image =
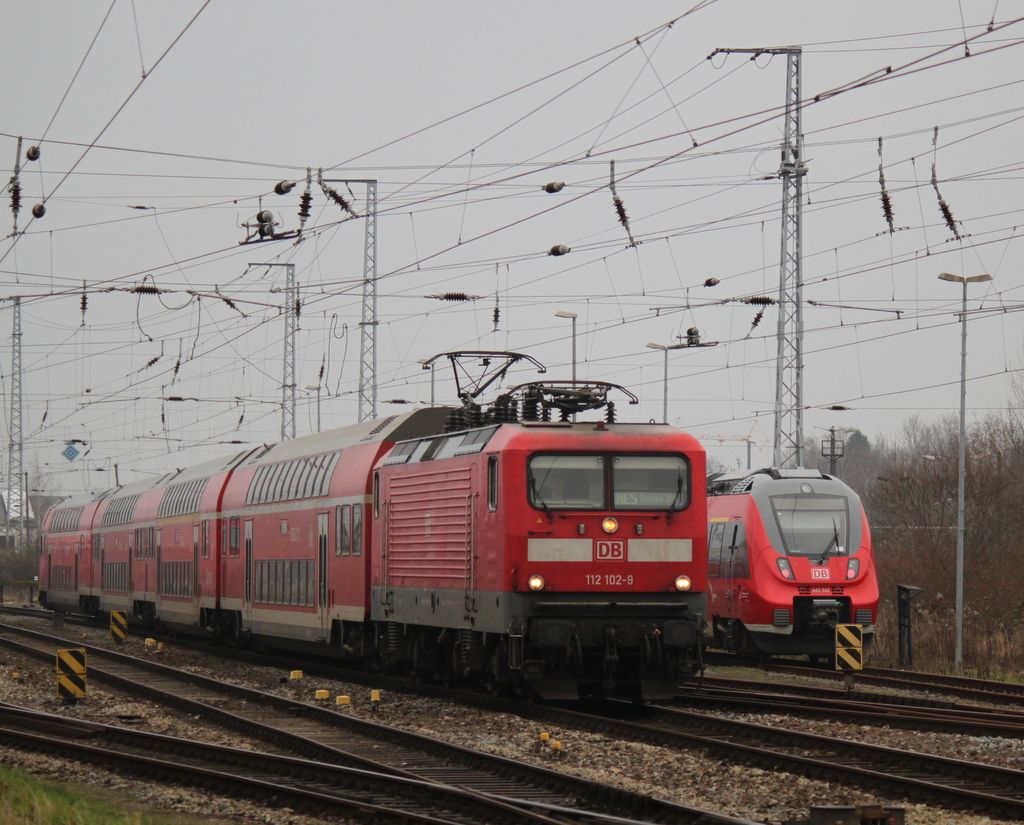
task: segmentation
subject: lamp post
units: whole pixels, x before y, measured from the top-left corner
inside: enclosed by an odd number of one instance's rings
[[[574,387],[576,382],[576,365],[577,361],[576,348],[576,324],[577,314],[566,311],[560,310],[555,313],[556,317],[571,319],[572,328],[571,332],[572,340],[572,382]]]
[[[966,458],[966,445],[965,428],[966,406],[967,300],[967,283],[992,281],[991,275],[985,274],[967,277],[954,275],[949,273],[941,273],[938,279],[962,284],[960,395],[958,454],[958,484],[955,607],[955,641],[954,668],[956,673],[962,673],[963,657],[963,598],[964,576],[965,500]]]
[[[654,349],[663,350],[664,354],[663,398],[663,423],[668,424],[668,354],[670,350],[682,349],[687,348],[687,343],[680,343],[669,345],[665,345],[654,343],[648,343],[646,347]]]
[[[669,350],[683,349],[697,347],[711,347],[716,346],[718,342],[701,342],[699,328],[692,327],[687,330],[686,339],[677,344],[665,345],[654,343],[648,343],[646,347],[664,351],[663,405],[663,423],[668,424],[668,354]]]
[[[433,409],[435,405],[435,376],[431,359],[419,359],[418,362],[422,365],[422,369],[430,371],[430,405]]]

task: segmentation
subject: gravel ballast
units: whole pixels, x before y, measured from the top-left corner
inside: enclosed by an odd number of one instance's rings
[[[594,780],[688,805],[768,823],[807,818],[810,806],[880,804],[905,808],[908,825],[986,825],[1001,821],[880,796],[870,792],[789,774],[731,764],[698,752],[683,752],[575,730],[547,730],[562,750],[539,745],[541,725],[512,715],[492,713],[430,698],[386,692],[376,713],[371,709],[369,688],[311,676],[296,684],[282,683],[282,670],[220,660],[169,645],[156,655],[134,637],[116,648],[121,652],[146,656],[159,655],[161,662],[243,685],[312,701],[318,688],[353,697],[349,713],[513,759],[532,762]],[[127,724],[136,729],[237,747],[262,748],[258,743],[145,701],[111,692],[96,682],[89,683],[86,700],[67,706],[56,697],[53,668],[0,649],[0,701],[108,724]],[[89,766],[0,746],[0,762],[46,778],[67,782],[99,784],[126,791],[138,802],[206,816],[208,825],[231,821],[303,825],[352,821],[342,817],[319,819],[284,809],[271,810],[243,801],[118,776]],[[727,713],[729,718],[1024,770],[1024,744],[1018,740],[921,732],[793,717],[779,714]],[[89,630],[85,642],[102,646],[110,643],[103,632]],[[82,640],[82,630],[65,633],[70,642]]]

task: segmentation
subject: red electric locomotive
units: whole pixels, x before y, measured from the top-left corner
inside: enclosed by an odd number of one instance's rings
[[[254,449],[146,482],[62,503],[47,514],[41,533],[41,601],[54,609],[95,613],[126,609],[136,623],[219,637],[234,644],[258,643],[363,660],[374,666],[452,681],[466,678],[559,699],[593,695],[664,698],[700,667],[706,612],[706,512],[704,451],[695,439],[665,425],[615,424],[608,383],[581,383],[571,386],[529,385],[483,412],[465,395],[462,409],[430,408]],[[609,412],[597,421],[571,421],[577,414],[603,408]],[[561,411],[562,421],[549,421],[552,410]]]
[[[659,699],[672,697],[680,680],[699,669],[705,617],[705,540],[704,451],[694,438],[665,425],[535,420],[530,405],[550,405],[565,412],[602,405],[609,385],[591,383],[570,388],[534,385],[524,388],[524,419],[398,444],[374,471],[373,566],[370,616],[389,636],[379,650],[387,662],[450,675],[481,674],[494,685],[527,685],[548,699],[617,695]]]
[[[840,480],[811,469],[766,469],[713,478],[708,487],[709,530],[708,545],[709,604],[715,647],[731,651],[782,655],[805,654],[814,659],[835,653],[835,624],[862,624],[865,644],[873,637],[879,593],[868,525],[859,497]]]

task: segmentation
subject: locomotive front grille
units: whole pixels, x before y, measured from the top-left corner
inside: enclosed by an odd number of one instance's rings
[[[855,615],[855,623],[863,626],[872,625],[872,611],[869,609],[857,609]]]
[[[689,600],[679,599],[618,599],[611,601],[602,594],[604,598],[584,599],[535,600],[532,605],[535,612],[540,615],[633,615],[637,614],[650,615],[674,615],[686,612],[692,608]]]
[[[790,611],[787,609],[773,609],[773,626],[782,627],[787,626],[791,623],[790,618]]]

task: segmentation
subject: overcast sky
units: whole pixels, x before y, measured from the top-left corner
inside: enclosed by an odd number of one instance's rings
[[[512,350],[541,361],[552,379],[571,377],[571,323],[554,312],[577,313],[577,376],[623,384],[642,399],[638,408],[619,403],[619,420],[661,420],[665,361],[648,343],[673,344],[691,326],[718,346],[669,352],[668,421],[703,437],[711,455],[730,467],[746,461],[742,437],[753,438],[755,466],[771,462],[777,311],[744,303],[753,296],[778,296],[782,186],[778,176],[786,86],[786,57],[712,54],[717,49],[801,47],[804,150],[805,436],[821,440],[830,426],[859,428],[871,439],[892,438],[912,414],[930,422],[958,411],[961,289],[938,273],[994,276],[969,288],[968,420],[1007,408],[1022,364],[1024,93],[1024,4],[1021,0],[866,2],[494,2],[177,2],[37,2],[9,4],[0,38],[0,167],[6,183],[19,163],[22,207],[15,226],[7,191],[0,216],[0,364],[5,442],[10,423],[12,297],[21,295],[25,468],[41,467],[50,490],[102,489],[124,483],[281,437],[285,267],[249,264],[294,264],[300,288],[296,426],[301,435],[323,429],[357,421],[366,197],[365,179],[377,180],[377,415],[408,409],[390,401],[429,402],[432,383],[417,361],[454,350]],[[300,238],[244,244],[260,208],[272,210],[279,233],[295,233],[309,168],[312,205]],[[448,373],[437,374],[437,401],[454,401]],[[352,208],[349,213],[326,197],[319,171]],[[504,383],[529,382],[537,373],[521,366]],[[892,228],[883,213],[880,165],[892,210]],[[615,189],[629,222],[620,223],[611,189],[613,161]],[[83,454],[70,463],[60,454],[74,440]],[[456,303],[429,297],[456,292],[473,299]],[[298,183],[283,197],[272,192],[282,179]],[[572,248],[564,257],[546,254],[554,244]]]

